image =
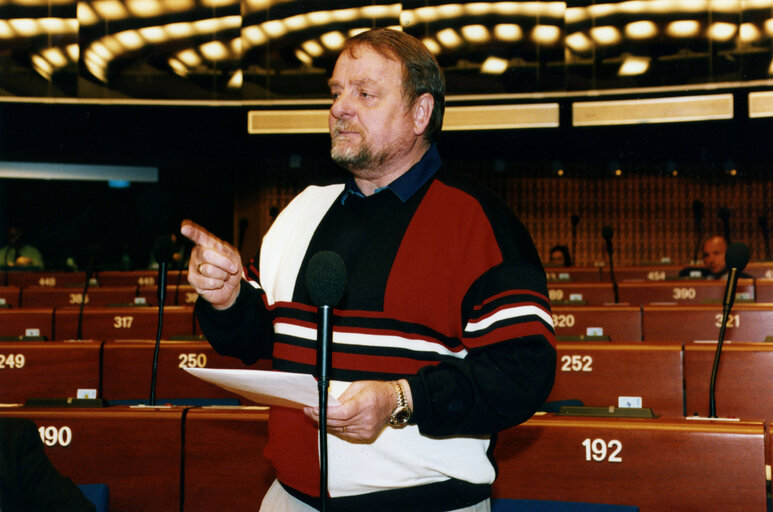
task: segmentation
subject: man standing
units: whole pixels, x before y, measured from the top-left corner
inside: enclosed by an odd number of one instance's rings
[[[407,511],[487,511],[495,469],[490,457],[494,434],[528,419],[549,395],[555,372],[554,335],[544,272],[529,234],[506,205],[486,191],[443,168],[435,143],[441,129],[444,106],[444,79],[435,59],[418,40],[399,31],[377,28],[350,39],[340,54],[329,84],[333,100],[329,115],[332,159],[353,174],[346,184],[306,188],[279,215],[261,245],[260,284],[243,279],[240,255],[233,248],[187,220],[181,232],[197,244],[190,257],[189,280],[201,297],[195,308],[200,324],[215,349],[250,364],[262,357],[271,357],[276,370],[311,373],[315,370],[316,315],[304,283],[309,257],[324,249],[339,253],[345,263],[348,279],[343,299],[334,312],[332,378],[347,387],[338,398],[340,405],[328,407],[329,490],[332,510]],[[275,407],[271,409],[267,455],[276,469],[277,479],[264,499],[262,510],[314,510],[319,505],[318,410]]]

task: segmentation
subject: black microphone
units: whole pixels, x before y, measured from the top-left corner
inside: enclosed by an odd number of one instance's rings
[[[697,262],[702,240],[703,232],[702,222],[704,209],[703,203],[699,200],[693,200],[692,206],[694,221],[694,228],[697,240],[696,241],[696,245],[693,252],[693,262]]]
[[[729,245],[731,241],[731,231],[729,219],[730,219],[730,210],[726,207],[721,207],[718,211],[718,215],[722,222],[723,226],[724,237]]]
[[[613,229],[611,226],[602,226],[601,235],[606,243],[606,248],[608,256],[610,268],[610,276],[613,287],[614,300],[615,304],[619,302],[619,291],[614,272],[613,259],[613,249],[612,245]]]
[[[87,294],[94,271],[101,252],[101,244],[97,242],[91,242],[88,247],[88,252],[89,260],[86,272],[84,287],[81,298],[78,317],[76,339],[83,339],[82,332],[84,309],[85,304],[87,301]]]
[[[709,417],[716,418],[715,390],[716,379],[725,332],[727,321],[735,299],[735,295],[738,277],[746,266],[750,258],[750,249],[744,243],[733,243],[728,248],[725,255],[726,267],[728,270],[727,281],[723,301],[723,313],[711,375],[709,405]]]
[[[313,304],[318,307],[317,356],[317,367],[316,371],[318,380],[319,405],[320,483],[320,494],[323,512],[327,510],[327,428],[326,424],[327,414],[327,400],[332,359],[332,308],[340,302],[343,296],[346,286],[347,277],[345,265],[341,257],[333,251],[321,251],[316,253],[310,258],[306,272],[305,282],[310,297]]]
[[[767,215],[763,215],[758,217],[758,224],[762,233],[765,249],[766,260],[770,261],[773,257],[771,254],[771,250],[769,232],[769,227]]]
[[[157,295],[159,312],[152,370],[150,397],[150,405],[154,406],[156,402],[156,389],[157,371],[159,352],[163,326],[163,317],[164,305],[166,298],[166,288],[167,266],[173,262],[174,244],[168,235],[163,235],[156,238],[153,248],[153,253],[155,258],[159,265],[158,271],[157,290]]]
[[[572,258],[574,258],[574,263],[576,266],[577,256],[577,228],[580,221],[580,215],[576,214],[571,214],[571,227],[572,249]]]

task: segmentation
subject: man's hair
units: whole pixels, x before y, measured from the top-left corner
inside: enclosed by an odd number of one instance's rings
[[[435,58],[419,40],[401,31],[383,28],[377,28],[359,34],[346,41],[342,51],[353,55],[354,49],[364,45],[368,46],[387,59],[396,60],[402,64],[403,70],[403,94],[409,105],[413,105],[416,100],[424,93],[430,93],[434,99],[434,105],[430,121],[423,137],[429,142],[435,142],[438,138],[442,127],[445,104],[445,79]]]

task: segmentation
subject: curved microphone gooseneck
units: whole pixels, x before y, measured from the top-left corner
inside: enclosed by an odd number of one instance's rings
[[[737,282],[739,275],[746,266],[750,258],[750,250],[744,243],[732,243],[726,251],[725,259],[728,270],[727,282],[723,302],[723,313],[711,375],[710,386],[709,409],[709,417],[716,418],[715,390],[716,380],[725,333],[727,321],[735,299],[735,294]]]
[[[167,266],[173,262],[174,245],[171,239],[168,235],[163,235],[156,238],[153,249],[154,256],[159,264],[157,287],[157,295],[159,311],[152,370],[150,397],[149,405],[156,406],[156,389],[157,371],[160,343],[163,327],[163,319],[164,305],[166,298],[166,288]]]
[[[601,235],[604,239],[606,243],[606,250],[607,250],[610,268],[610,276],[613,287],[614,301],[615,303],[619,303],[619,295],[618,284],[615,277],[613,262],[613,249],[612,245],[613,229],[610,225],[602,227]]]
[[[321,251],[316,253],[310,258],[306,273],[305,283],[312,302],[318,309],[317,352],[317,372],[319,399],[320,488],[321,510],[326,512],[328,508],[328,496],[327,487],[328,475],[327,452],[327,401],[329,386],[329,376],[332,364],[332,310],[342,299],[346,286],[347,277],[345,265],[341,257],[333,251]]]

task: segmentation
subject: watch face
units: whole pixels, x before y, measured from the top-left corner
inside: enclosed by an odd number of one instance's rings
[[[395,425],[402,425],[406,424],[409,419],[411,415],[411,410],[404,406],[400,407],[394,411],[390,419],[390,424]]]

